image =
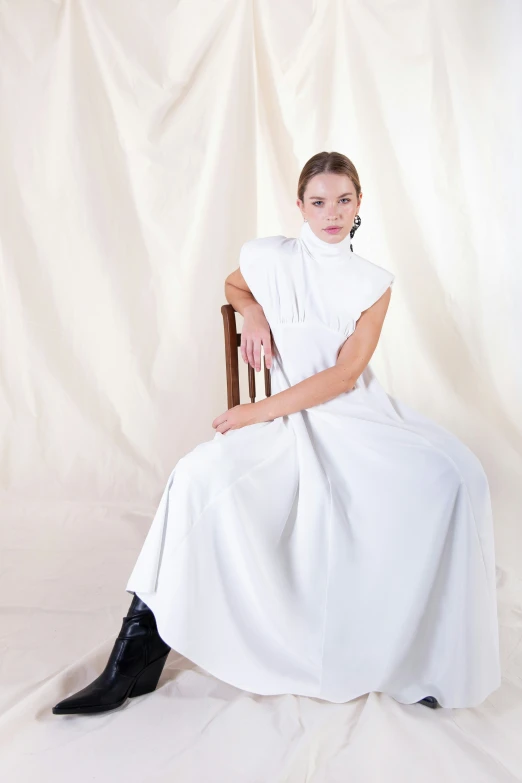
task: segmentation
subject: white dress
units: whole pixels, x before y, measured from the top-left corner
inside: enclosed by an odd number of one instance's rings
[[[255,694],[295,694],[343,703],[370,692],[383,692],[403,703],[414,703],[430,694],[445,708],[477,706],[500,685],[500,673],[493,526],[488,480],[478,457],[452,433],[387,394],[368,365],[353,389],[325,403],[286,416],[219,434],[188,452],[174,467],[126,588],[144,600],[153,611],[161,637],[178,652],[223,681]],[[349,236],[335,245],[322,241],[305,222],[298,238],[274,236],[247,241],[240,250],[240,269],[255,298],[263,307],[275,341],[271,378],[273,395],[334,364],[341,345],[354,332],[358,317],[392,285],[395,275],[351,251]]]

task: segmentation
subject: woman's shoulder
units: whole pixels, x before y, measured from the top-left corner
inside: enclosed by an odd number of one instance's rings
[[[388,269],[354,252],[352,257],[359,269],[371,277],[377,277],[379,278],[383,276],[394,276]]]
[[[353,294],[357,301],[358,305],[358,309],[362,312],[368,308],[383,295],[388,288],[393,285],[396,276],[386,268],[375,263],[364,257],[354,253],[352,259],[355,262],[352,267],[354,273],[351,279],[353,286]]]
[[[241,246],[239,265],[243,277],[255,298],[268,313],[277,309],[280,297],[278,291],[281,280],[280,270],[286,266],[285,258],[290,259],[292,252],[292,243],[296,240],[282,235],[276,235],[250,239]]]
[[[251,239],[246,241],[242,246],[241,251],[250,255],[258,256],[259,255],[271,255],[279,252],[283,254],[290,253],[294,250],[297,238],[287,237],[283,235],[274,235]]]

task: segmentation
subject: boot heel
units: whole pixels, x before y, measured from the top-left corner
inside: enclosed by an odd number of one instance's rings
[[[128,694],[129,698],[137,697],[154,691],[161,675],[164,665],[168,656],[168,651],[165,655],[148,665],[138,677]]]

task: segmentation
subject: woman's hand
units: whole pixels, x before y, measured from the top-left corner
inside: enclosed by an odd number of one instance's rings
[[[266,367],[270,369],[272,361],[272,348],[270,327],[261,306],[257,302],[244,308],[243,317],[244,321],[241,336],[241,354],[245,363],[249,363],[257,372],[261,370],[261,345],[263,345]],[[267,420],[262,415],[262,410],[258,404],[254,403],[238,404],[229,409],[213,420],[212,427],[223,434],[232,429],[237,429]]]
[[[272,361],[272,349],[270,328],[263,309],[257,302],[246,307],[243,314],[244,321],[241,336],[241,354],[245,363],[249,363],[256,371],[260,371],[261,367],[261,344],[263,345],[266,367],[270,370]]]
[[[264,420],[261,416],[260,410],[256,403],[246,403],[237,405],[218,416],[212,423],[212,427],[223,434],[232,429],[238,429]]]

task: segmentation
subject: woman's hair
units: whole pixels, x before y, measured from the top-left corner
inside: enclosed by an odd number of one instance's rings
[[[305,164],[299,177],[297,193],[299,199],[304,202],[304,194],[307,186],[310,179],[319,174],[324,173],[333,173],[348,176],[353,183],[356,190],[356,195],[358,199],[361,192],[361,187],[359,177],[356,168],[350,159],[341,153],[323,151],[312,156]]]

